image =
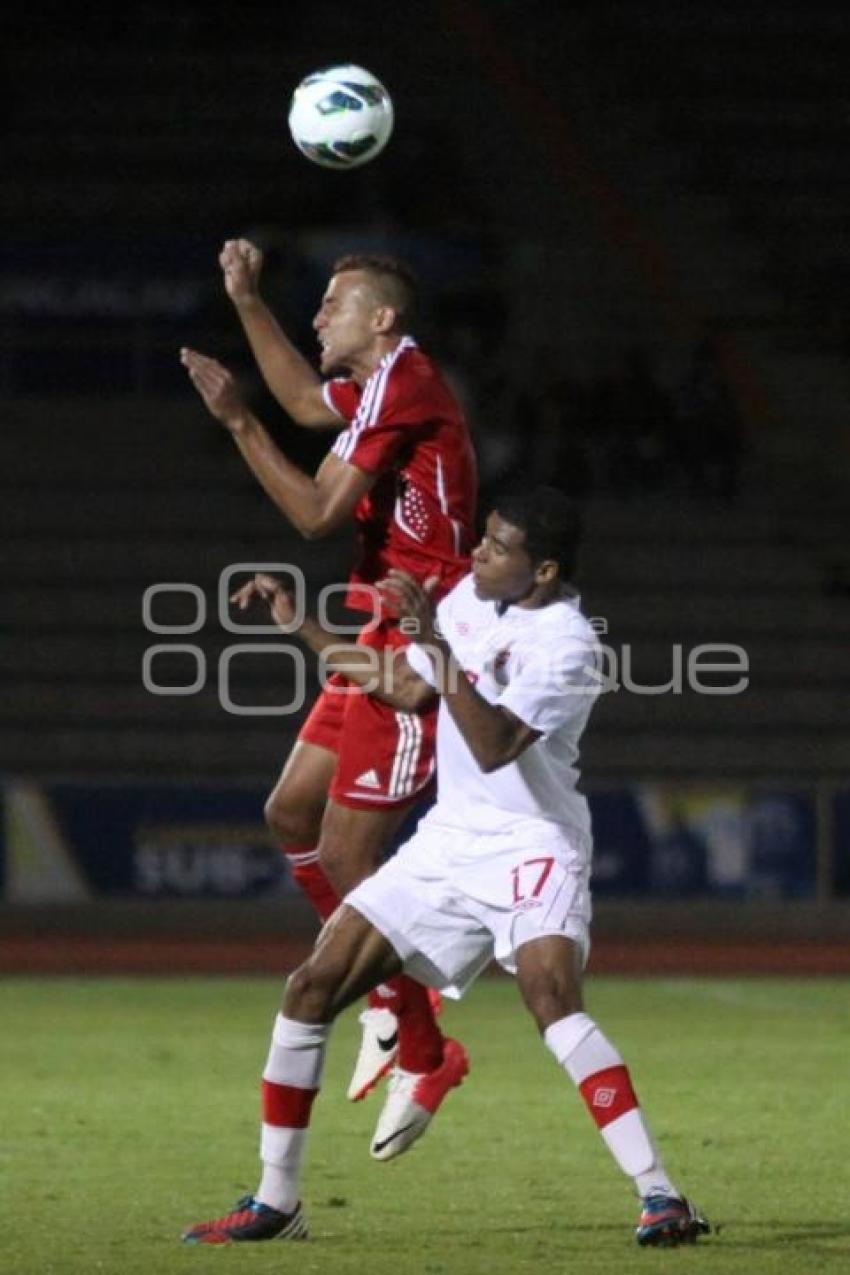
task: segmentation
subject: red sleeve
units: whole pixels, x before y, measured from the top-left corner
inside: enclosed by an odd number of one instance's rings
[[[435,419],[438,413],[426,384],[411,385],[409,381],[399,379],[396,383],[390,382],[383,400],[378,408],[374,421],[352,430],[352,445],[345,459],[370,474],[380,474],[392,468],[401,451],[416,441],[424,426]]]
[[[353,420],[359,404],[361,395],[361,390],[352,378],[337,378],[323,383],[322,390],[323,398],[328,407],[347,422]]]

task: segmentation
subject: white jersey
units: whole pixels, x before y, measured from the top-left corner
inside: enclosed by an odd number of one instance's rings
[[[482,772],[443,700],[440,704],[437,734],[437,802],[422,822],[479,834],[516,832],[523,824],[523,834],[552,833],[554,824],[590,836],[590,819],[586,799],[577,790],[578,743],[600,688],[599,666],[600,648],[596,634],[579,609],[578,599],[562,599],[535,610],[511,605],[500,615],[498,604],[477,598],[471,573],[437,606],[439,627],[460,665],[485,700],[504,707],[541,735],[517,760],[489,774]],[[435,686],[434,664],[425,647],[414,644],[407,648],[408,662],[419,675]]]

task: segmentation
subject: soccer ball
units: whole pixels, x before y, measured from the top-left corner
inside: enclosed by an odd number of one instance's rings
[[[389,140],[393,126],[393,106],[388,92],[370,72],[356,65],[341,65],[318,71],[306,77],[296,88],[292,98],[288,119],[289,128],[296,145],[308,159],[327,168],[345,169],[360,166],[377,156]]]

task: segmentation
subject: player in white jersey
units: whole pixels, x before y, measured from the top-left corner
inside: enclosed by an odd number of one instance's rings
[[[328,1034],[334,1017],[368,988],[402,970],[458,996],[493,957],[517,975],[520,991],[547,1045],[577,1087],[617,1164],[632,1178],[643,1205],[636,1235],[640,1245],[690,1243],[710,1228],[670,1180],[648,1128],[622,1057],[584,1010],[581,983],[588,949],[590,829],[586,800],[576,791],[578,743],[601,683],[598,643],[570,583],[579,534],[578,514],[559,492],[540,487],[526,496],[505,497],[488,518],[483,539],[473,554],[473,571],[433,610],[428,588],[403,571],[391,571],[384,587],[417,640],[403,652],[343,646],[311,619],[298,632],[324,663],[367,691],[408,710],[439,693],[437,803],[395,857],[353,889],[321,933],[310,959],[289,978],[263,1077],[262,1178],[256,1193],[239,1201],[234,1212],[187,1230],[187,1242],[212,1244],[305,1236],[306,1228],[300,1201],[300,1170],[311,1105],[319,1087]],[[421,1136],[447,1091],[438,1078],[397,1072],[373,1140],[372,1156],[391,1159]],[[274,578],[259,575],[238,601],[261,595],[281,625],[293,623],[293,604]]]

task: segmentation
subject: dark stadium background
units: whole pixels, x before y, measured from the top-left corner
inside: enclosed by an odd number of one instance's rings
[[[747,650],[750,685],[739,695],[610,693],[597,708],[583,754],[597,831],[597,969],[847,971],[850,884],[850,515],[850,373],[849,22],[842,2],[550,3],[502,0],[236,6],[151,0],[105,11],[26,5],[5,39],[0,476],[3,524],[0,731],[3,815],[0,965],[8,969],[280,968],[311,928],[263,833],[260,807],[301,719],[224,713],[215,688],[218,656],[233,638],[216,618],[216,579],[233,562],[297,561],[315,585],[345,577],[347,539],[305,546],[286,528],[185,381],[176,350],[190,343],[238,367],[283,446],[308,467],[323,451],[286,422],[261,389],[221,286],[216,254],[225,237],[255,235],[267,250],[266,295],[308,353],[311,317],[332,259],[357,246],[396,252],[413,262],[427,295],[419,335],[445,364],[470,410],[488,502],[514,476],[560,483],[586,503],[588,534],[580,581],[589,614],[606,619],[611,649],[630,652],[636,682],[661,686],[699,644],[734,644]],[[333,174],[309,165],[291,145],[284,122],[291,88],[310,69],[345,60],[369,66],[394,95],[397,130],[383,157],[355,173]],[[206,623],[192,636],[151,635],[141,623],[144,590],[169,581],[197,586],[208,602]],[[231,692],[238,702],[269,707],[287,698],[290,672],[268,657],[241,657]],[[204,687],[193,695],[151,695],[142,687],[142,660],[150,645],[196,644],[202,657],[164,650],[154,664],[159,685],[187,685],[204,659]],[[156,599],[159,624],[190,625],[194,607],[187,593]]]

